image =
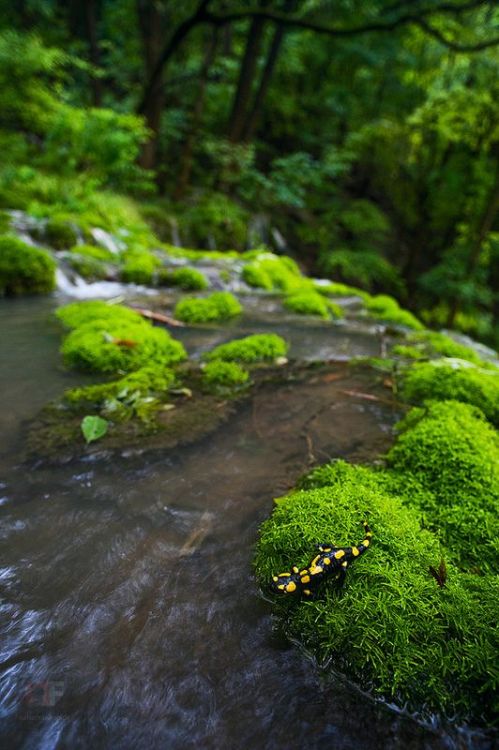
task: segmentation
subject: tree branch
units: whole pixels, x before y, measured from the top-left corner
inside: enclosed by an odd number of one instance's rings
[[[444,36],[444,34],[423,19],[414,22],[424,31],[429,35],[433,37],[453,51],[466,53],[467,52],[475,52],[499,45],[499,37],[497,37],[472,44],[462,44],[449,39]]]

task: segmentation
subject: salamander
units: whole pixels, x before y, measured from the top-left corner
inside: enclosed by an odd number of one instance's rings
[[[301,569],[294,565],[290,572],[281,573],[273,576],[272,581],[272,589],[282,594],[296,594],[311,597],[316,591],[320,583],[327,578],[337,579],[341,585],[344,580],[348,566],[356,559],[366,551],[370,544],[372,533],[367,523],[363,522],[365,538],[358,546],[346,547],[337,547],[332,544],[323,544],[317,545],[318,553],[306,568]]]

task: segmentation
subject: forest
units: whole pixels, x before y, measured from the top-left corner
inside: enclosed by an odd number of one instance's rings
[[[498,740],[499,488],[499,4],[490,0],[0,0],[0,540],[0,745],[13,749],[206,750],[399,750],[495,750]]]

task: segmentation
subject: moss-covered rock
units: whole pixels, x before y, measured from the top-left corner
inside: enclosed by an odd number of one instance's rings
[[[465,360],[481,366],[487,366],[487,363],[483,362],[479,355],[471,348],[453,340],[450,336],[440,332],[426,330],[411,334],[408,338],[409,345],[413,346],[415,351],[419,351],[423,356],[432,357],[438,355]]]
[[[44,228],[44,238],[48,245],[56,250],[67,249],[75,245],[77,238],[77,234],[73,223],[67,220],[56,217],[50,217]]]
[[[203,298],[199,297],[187,297],[180,300],[175,307],[174,314],[176,318],[188,323],[199,323],[223,321],[234,317],[238,315],[242,312],[242,307],[236,297],[229,292],[216,292],[211,295]]]
[[[94,245],[83,244],[74,246],[69,249],[69,253],[75,254],[82,257],[104,262],[117,262],[117,256],[107,249]]]
[[[286,297],[283,302],[284,306],[288,309],[300,315],[312,315],[321,317],[325,319],[332,317],[339,318],[343,316],[343,312],[340,306],[335,303],[328,300],[313,290],[304,289],[296,292]]]
[[[281,337],[276,334],[254,334],[243,338],[231,341],[216,347],[205,355],[205,358],[210,361],[216,360],[233,361],[243,362],[247,364],[251,364],[267,360],[270,361],[280,357],[286,356],[288,348],[286,341]]]
[[[208,279],[202,272],[196,269],[188,267],[182,267],[173,270],[167,269],[160,269],[158,273],[158,284],[168,286],[177,286],[182,289],[188,291],[201,291],[209,287]]]
[[[372,546],[348,571],[345,586],[340,592],[329,582],[324,583],[318,597],[311,601],[300,601],[289,596],[276,598],[276,611],[284,617],[288,634],[299,640],[322,661],[332,660],[332,664],[374,691],[421,710],[432,711],[441,710],[479,721],[484,714],[491,720],[497,708],[496,633],[498,582],[493,576],[474,576],[461,573],[448,562],[446,584],[441,588],[429,572],[429,566],[438,567],[443,554],[433,533],[420,529],[420,513],[406,506],[379,481],[378,472],[338,462],[328,468],[328,486],[295,492],[280,500],[271,518],[263,524],[255,562],[259,580],[265,588],[275,573],[308,564],[318,543],[331,542],[339,546],[355,545],[362,537],[362,521],[367,518],[374,534]]]
[[[216,360],[206,364],[203,370],[203,381],[206,387],[210,390],[218,390],[222,389],[231,390],[242,386],[248,383],[249,379],[249,373],[236,362],[229,362],[221,360]]]
[[[98,260],[88,257],[82,256],[72,253],[68,260],[69,265],[71,269],[88,281],[92,281],[106,279],[108,276],[108,269],[105,264]]]
[[[298,289],[306,281],[302,275],[296,263],[290,258],[286,256],[278,256],[268,252],[254,252],[244,255],[251,260],[242,268],[242,278],[249,285],[255,288],[288,292]]]
[[[366,304],[367,310],[377,319],[416,330],[422,330],[425,326],[410,312],[401,308],[395,299],[387,295],[377,295],[367,299]]]
[[[471,570],[499,570],[499,549],[497,543],[499,535],[499,434],[485,421],[483,413],[470,405],[453,401],[429,402],[425,408],[413,408],[400,424],[401,433],[387,456],[388,464],[394,471],[387,476],[387,481],[412,507],[416,507],[424,514],[425,522],[446,545],[449,557],[464,568]]]
[[[68,326],[73,328],[62,344],[61,351],[67,365],[81,370],[106,373],[131,372],[147,365],[155,364],[169,365],[183,360],[187,356],[181,343],[173,339],[166,330],[154,327],[133,311],[118,305],[110,305],[100,302],[72,303],[58,311],[58,317]]]
[[[7,234],[0,237],[0,295],[15,295],[45,293],[52,291],[55,287],[55,263],[50,254],[43,250],[28,245],[16,237]]]
[[[480,368],[464,360],[443,358],[435,361],[414,364],[403,374],[401,388],[402,395],[408,402],[416,404],[428,400],[454,400],[471,404],[480,408],[486,416],[495,426],[499,428],[499,369],[488,369]]]
[[[121,279],[127,283],[132,283],[144,285],[152,285],[155,273],[160,264],[159,258],[149,252],[144,250],[142,251],[131,251],[126,253],[123,265],[121,271]]]

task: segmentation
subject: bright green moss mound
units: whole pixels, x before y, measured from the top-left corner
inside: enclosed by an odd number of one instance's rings
[[[184,267],[173,270],[161,269],[158,273],[158,283],[167,286],[177,286],[182,289],[188,291],[205,290],[209,285],[208,280],[202,272],[196,269],[188,267]]]
[[[236,297],[229,292],[216,292],[206,298],[187,297],[179,301],[175,306],[174,315],[178,319],[188,323],[198,323],[213,322],[227,320],[240,314],[243,309]]]
[[[133,251],[126,254],[123,266],[121,272],[121,279],[127,283],[132,283],[144,285],[152,285],[155,273],[160,263],[157,257],[148,251]]]
[[[15,295],[45,293],[51,292],[55,287],[55,263],[51,256],[46,251],[30,246],[13,236],[3,234],[0,238],[0,295]]]
[[[461,574],[449,563],[446,587],[440,588],[428,571],[430,565],[438,567],[441,557],[439,545],[432,533],[420,530],[419,513],[403,505],[398,498],[389,495],[378,483],[376,472],[338,462],[329,468],[329,485],[323,488],[295,492],[279,502],[271,518],[263,524],[255,562],[257,576],[265,589],[274,573],[307,564],[313,556],[315,544],[331,541],[338,545],[350,545],[362,540],[362,521],[367,518],[374,533],[372,547],[349,569],[344,587],[340,592],[327,582],[323,584],[320,595],[315,601],[302,601],[276,597],[276,609],[284,616],[289,635],[298,639],[322,661],[332,659],[334,665],[376,692],[426,711],[442,710],[476,720],[485,715],[491,719],[497,709],[496,632],[498,583],[492,576],[479,577]]]
[[[269,291],[274,290],[289,292],[299,288],[305,281],[296,263],[290,258],[286,256],[279,256],[266,252],[262,253],[260,252],[243,267],[242,274],[243,280],[250,286],[257,288],[261,288]],[[252,258],[255,253],[247,253],[246,257]]]
[[[218,360],[243,362],[249,364],[267,360],[275,360],[276,358],[286,356],[288,350],[288,346],[285,340],[276,334],[254,334],[241,339],[236,340],[217,346],[211,351],[207,353],[206,357],[209,361]]]
[[[84,278],[90,281],[104,279],[108,276],[108,271],[106,267],[102,262],[89,257],[81,256],[72,253],[68,260],[70,267],[77,273]]]
[[[110,251],[98,246],[84,244],[82,245],[76,245],[70,248],[69,252],[88,258],[104,262],[117,262],[117,257]]]
[[[401,391],[403,398],[412,403],[420,403],[426,400],[454,400],[471,404],[480,408],[486,416],[495,426],[499,428],[499,369],[485,369],[479,368],[463,360],[449,359],[440,359],[435,361],[415,364],[403,375]]]
[[[65,392],[64,399],[67,404],[80,410],[98,410],[103,417],[122,422],[134,417],[144,422],[149,422],[160,404],[157,397],[165,394],[175,381],[175,376],[172,370],[160,365],[158,366],[146,366],[116,381],[72,389]]]
[[[286,308],[300,315],[309,315],[318,316],[328,320],[331,316],[338,318],[343,317],[343,311],[339,306],[333,302],[329,301],[316,292],[308,290],[303,290],[294,293],[285,298],[283,303]]]
[[[314,282],[314,286],[317,292],[321,294],[344,297],[349,296],[357,296],[363,299],[370,299],[371,295],[367,292],[358,288],[338,282],[331,282],[327,284]]]
[[[130,372],[146,365],[158,364],[167,365],[181,361],[187,356],[181,343],[172,339],[168,332],[163,329],[154,327],[133,311],[118,305],[111,305],[96,301],[70,304],[57,312],[59,318],[66,326],[74,329],[64,340],[61,349],[65,361],[68,366],[87,371],[107,373]]]
[[[249,380],[249,373],[236,362],[228,362],[220,360],[207,363],[203,371],[203,381],[209,390],[226,389],[233,389],[245,385]]]
[[[77,240],[77,235],[73,226],[68,221],[54,217],[53,217],[48,219],[44,229],[44,236],[47,244],[57,250],[70,248],[70,247],[74,246]]]
[[[418,333],[411,334],[407,341],[416,348],[416,350],[421,352],[423,356],[427,356],[432,357],[439,354],[446,357],[460,359],[468,361],[478,365],[487,366],[482,360],[476,352],[469,347],[455,341],[447,335],[439,332],[426,330]]]
[[[393,324],[400,325],[416,330],[422,330],[425,326],[410,312],[401,308],[395,299],[387,295],[377,295],[366,300],[366,306],[368,311],[376,318]]]
[[[424,515],[425,523],[437,533],[447,547],[449,556],[465,569],[499,571],[499,459],[499,436],[476,407],[455,401],[429,402],[427,408],[414,408],[400,424],[401,434],[387,456],[389,466],[394,470],[388,479],[413,507],[418,507]]]
[[[97,300],[71,303],[60,308],[56,312],[56,317],[62,322],[64,326],[70,329],[98,320],[104,320],[110,323],[131,324],[140,324],[144,321],[140,314],[129,308],[120,305]]]

